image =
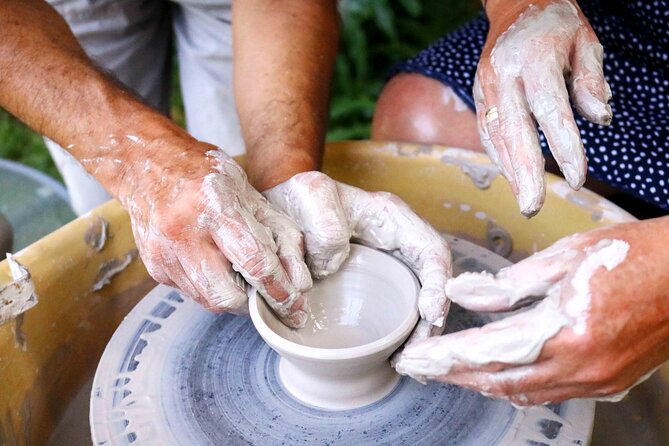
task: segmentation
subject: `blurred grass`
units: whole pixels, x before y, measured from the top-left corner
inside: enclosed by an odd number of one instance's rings
[[[480,0],[342,0],[339,6],[342,17],[342,23],[339,53],[336,61],[327,140],[358,139],[369,138],[370,126],[376,100],[383,86],[386,74],[392,66],[407,59],[434,41],[475,16],[481,9]]]
[[[46,173],[59,180],[61,180],[60,176],[47,150],[41,137],[29,128],[2,109],[0,109],[0,158],[14,160],[33,167]]]
[[[369,137],[370,125],[376,99],[384,83],[386,72],[394,65],[411,56],[438,38],[476,15],[480,8],[480,0],[342,0],[338,6],[342,15],[342,28],[339,54],[337,58],[333,85],[328,140],[360,139]],[[14,160],[33,167],[59,179],[59,174],[48,153],[41,137],[0,108],[0,158]],[[183,125],[184,121],[183,103],[179,91],[177,73],[175,68],[171,98],[171,113],[175,121]]]

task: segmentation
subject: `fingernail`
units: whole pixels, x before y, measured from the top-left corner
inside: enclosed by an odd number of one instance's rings
[[[527,218],[534,216],[540,209],[543,202],[543,197],[540,197],[540,193],[539,189],[530,176],[526,176],[526,178],[521,178],[522,174],[517,176],[517,180],[518,186],[517,199],[521,213]]]
[[[308,267],[301,258],[294,258],[290,261],[291,263],[290,270],[292,274],[293,283],[300,292],[305,292],[312,288],[313,284],[313,280],[310,272]]]
[[[604,99],[587,90],[584,90],[580,95],[577,104],[577,108],[580,114],[584,116],[587,119],[599,125],[609,125],[612,120],[612,110],[607,101],[611,98],[610,94],[610,90],[606,90]]]
[[[305,326],[308,319],[308,312],[303,310],[298,310],[290,315],[289,319],[291,328],[299,329]]]
[[[290,313],[289,317],[291,328],[302,328],[305,326],[309,316],[310,310],[309,303],[305,295],[301,295],[300,297],[296,299],[289,309]]]
[[[609,104],[601,101],[598,99],[592,100],[591,106],[590,115],[593,121],[597,124],[606,126],[611,124],[612,118],[612,110]]]
[[[611,124],[613,116],[611,107],[608,103],[604,105],[605,111],[601,119],[601,124],[607,126]]]
[[[606,102],[608,102],[612,97],[612,91],[608,82],[605,82],[605,92]]]
[[[565,179],[572,189],[579,189],[583,184],[585,179],[574,165],[570,163],[563,163],[561,167]]]
[[[423,374],[421,373],[424,365],[425,360],[423,359],[407,358],[404,353],[400,353],[394,365],[395,369],[399,374],[409,376],[419,381],[424,383],[425,379]]]
[[[308,259],[310,269],[315,277],[321,279],[326,277],[338,271],[338,270],[349,254],[349,249],[347,244],[347,249],[333,252],[329,255],[327,259]]]

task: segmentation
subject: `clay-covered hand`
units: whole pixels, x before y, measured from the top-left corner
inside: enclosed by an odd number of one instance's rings
[[[524,0],[505,6],[505,2],[493,0],[487,3],[491,26],[478,67],[474,85],[474,94],[480,138],[488,154],[508,181],[524,215],[531,216],[540,210],[545,198],[544,164],[536,128],[537,121],[546,137],[551,150],[569,185],[575,189],[581,187],[586,177],[587,163],[583,146],[570,104],[568,86],[575,107],[582,116],[594,123],[608,126],[613,116],[608,102],[612,94],[603,74],[603,49],[591,27],[574,0]]]
[[[418,342],[405,347],[396,365],[398,372],[419,378],[436,379],[470,388],[492,397],[507,399],[518,405],[534,405],[580,397],[614,400],[621,399],[630,387],[642,381],[669,356],[669,253],[660,241],[669,238],[669,218],[622,224],[565,238],[547,249],[493,275],[485,273],[465,273],[447,282],[447,295],[457,304],[474,311],[496,312],[513,309],[536,296],[546,296],[534,307],[482,326]]]
[[[302,292],[312,287],[312,280],[304,260],[303,239],[298,227],[288,218],[276,210],[247,181],[246,175],[239,165],[223,152],[210,145],[203,145],[172,155],[167,154],[145,159],[145,168],[131,168],[119,196],[129,212],[136,242],[142,259],[152,277],[162,283],[175,286],[209,310],[244,314],[249,311],[244,282],[236,272],[255,287],[286,324],[292,327],[302,327],[307,317]]]
[[[383,192],[370,192],[335,181],[323,173],[312,171],[297,174],[288,180],[264,192],[270,202],[297,222],[304,234],[307,264],[315,277],[323,277],[336,272],[349,254],[351,238],[356,239],[369,246],[391,252],[410,266],[418,276],[422,285],[419,297],[419,309],[422,319],[413,337],[424,337],[442,331],[449,303],[445,296],[444,286],[451,273],[451,256],[447,243],[431,226],[415,214],[406,203],[392,194]]]

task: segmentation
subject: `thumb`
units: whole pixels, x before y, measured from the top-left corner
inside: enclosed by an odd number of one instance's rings
[[[298,174],[287,181],[264,192],[265,197],[275,206],[294,220],[303,232],[304,238],[307,264],[313,275],[317,277],[325,277],[337,271],[349,254],[352,231],[339,197],[336,183],[325,174],[313,171]]]
[[[486,272],[478,273],[464,273],[455,278],[449,280],[446,285],[446,293],[448,297],[462,307],[473,311],[490,312],[507,311],[547,295],[550,288],[563,279],[571,268],[575,259],[582,254],[579,250],[564,245],[567,238],[554,245],[523,260],[516,264],[501,270],[495,275]]]

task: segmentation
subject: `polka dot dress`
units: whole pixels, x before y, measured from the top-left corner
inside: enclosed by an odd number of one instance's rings
[[[613,111],[613,122],[608,128],[591,123],[574,113],[588,157],[590,175],[664,209],[669,208],[669,0],[581,0],[579,4],[598,36],[605,50],[604,69],[613,94],[610,104]],[[488,29],[487,19],[482,15],[463,27],[439,40],[406,62],[397,66],[391,71],[391,75],[401,72],[414,72],[436,79],[449,86],[474,110],[472,87],[479,57]],[[542,150],[549,153],[545,137],[541,134]]]

